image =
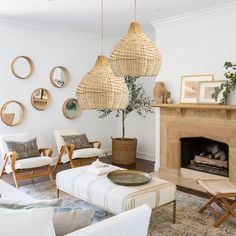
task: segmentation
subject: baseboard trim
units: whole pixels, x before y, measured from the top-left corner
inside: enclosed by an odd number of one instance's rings
[[[138,152],[137,153],[137,158],[146,160],[151,161],[155,161],[155,154],[150,153]]]

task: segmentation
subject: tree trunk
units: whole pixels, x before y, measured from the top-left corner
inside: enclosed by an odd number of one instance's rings
[[[125,111],[123,108],[122,113],[122,139],[126,138],[125,137]]]

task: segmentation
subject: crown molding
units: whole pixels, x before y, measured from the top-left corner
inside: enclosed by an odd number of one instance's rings
[[[185,14],[177,15],[173,17],[158,19],[160,20],[152,21],[151,23],[155,28],[158,27],[173,25],[179,23],[185,23],[193,21],[202,20],[200,19],[214,16],[224,15],[227,14],[232,13],[236,14],[236,4],[235,2],[233,3],[223,4],[213,7],[191,12]]]
[[[34,24],[18,21],[15,19],[7,19],[3,17],[0,17],[0,25],[2,25],[16,28],[20,29],[19,28],[27,30],[33,30],[38,32],[47,33],[62,34],[67,35],[73,37],[79,38],[90,39],[100,40],[100,35],[93,33],[86,32],[82,32],[76,29],[71,28],[67,28],[63,26],[57,26],[38,24]],[[112,40],[112,38],[110,37],[105,37],[105,40]]]

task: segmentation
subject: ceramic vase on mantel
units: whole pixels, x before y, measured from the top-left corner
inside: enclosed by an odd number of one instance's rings
[[[157,104],[162,104],[164,103],[164,99],[166,91],[165,85],[164,82],[156,82],[155,87],[153,89],[153,93],[155,100]]]

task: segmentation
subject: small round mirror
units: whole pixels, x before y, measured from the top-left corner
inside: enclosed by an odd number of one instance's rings
[[[25,117],[25,109],[24,105],[19,102],[15,101],[8,101],[2,106],[1,111],[1,118],[4,123],[9,126],[14,126],[18,125],[22,123]]]
[[[33,62],[29,57],[25,56],[19,56],[14,59],[11,65],[11,69],[13,74],[18,78],[22,79],[26,79],[30,77],[32,75],[34,67]]]
[[[68,84],[70,76],[69,72],[65,67],[61,66],[57,66],[53,68],[50,73],[50,78],[51,82],[55,87],[60,88],[64,87]]]
[[[44,110],[50,105],[51,101],[51,96],[48,90],[47,90],[43,88],[39,88],[35,90],[34,90],[31,96],[31,100],[32,106],[38,110]]]
[[[80,110],[79,105],[76,99],[75,99],[72,98],[68,99],[64,102],[63,107],[63,113],[66,118],[71,119],[75,119],[79,117],[81,112],[81,108]]]

